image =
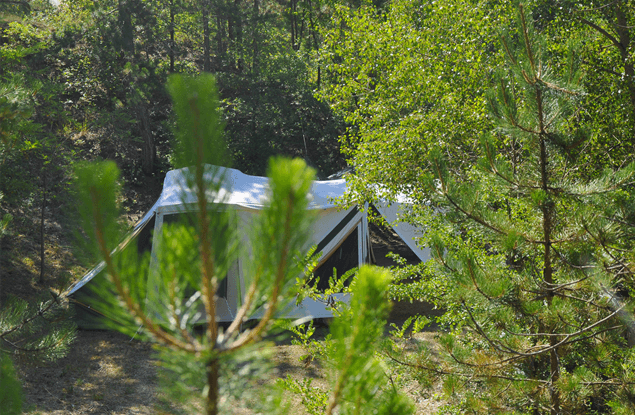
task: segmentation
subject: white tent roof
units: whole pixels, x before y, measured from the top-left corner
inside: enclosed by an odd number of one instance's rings
[[[237,170],[229,168],[219,168],[214,176],[218,177],[225,176],[220,191],[214,197],[213,202],[243,207],[249,209],[262,210],[266,204],[269,179],[265,177],[247,175]],[[169,171],[166,176],[162,193],[155,207],[160,210],[166,208],[186,204],[194,204],[197,200],[195,192],[187,184],[187,178],[188,168]],[[310,209],[328,209],[336,206],[332,199],[342,196],[346,190],[346,183],[344,179],[325,181],[316,181],[312,184]],[[212,180],[212,173],[208,172],[206,176],[206,180]],[[212,198],[210,194],[210,202]]]

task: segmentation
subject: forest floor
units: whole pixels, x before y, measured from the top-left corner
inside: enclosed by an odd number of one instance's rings
[[[158,382],[158,369],[151,344],[111,331],[88,331],[80,330],[68,356],[45,367],[20,367],[19,371],[24,387],[26,415],[60,415],[99,414],[122,415],[162,414],[181,409],[176,405],[167,404]],[[273,363],[276,368],[264,383],[263,388],[289,376],[297,380],[312,379],[312,386],[327,390],[326,369],[316,360],[307,365],[301,358],[306,352],[302,346],[294,345],[287,339],[274,345]],[[429,391],[421,388],[415,380],[405,381],[405,391],[414,401],[419,414],[435,413],[442,403],[438,386]],[[396,303],[388,323],[402,323],[405,316],[420,313],[428,314],[429,306],[425,304]],[[434,350],[436,346],[434,330],[415,334],[406,340],[414,350],[418,343],[425,342]],[[248,401],[241,404],[233,404],[228,413],[249,415],[254,413]],[[308,413],[297,398],[291,400],[293,413],[300,414]],[[328,330],[323,326],[317,333],[317,338],[321,339]]]

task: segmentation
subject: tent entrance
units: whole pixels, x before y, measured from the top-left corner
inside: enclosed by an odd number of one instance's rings
[[[422,261],[395,231],[392,227],[379,224],[369,221],[369,233],[371,244],[371,248],[373,253],[372,264],[384,267],[395,266],[398,264],[386,255],[390,252],[394,252],[406,260],[408,264],[417,264]]]
[[[325,258],[321,258],[321,264],[315,269],[313,273],[315,277],[320,277],[316,288],[321,291],[325,291],[329,286],[329,281],[335,269],[338,277],[342,275],[349,270],[359,266],[359,262],[358,243],[359,243],[358,226],[351,231],[347,237]]]

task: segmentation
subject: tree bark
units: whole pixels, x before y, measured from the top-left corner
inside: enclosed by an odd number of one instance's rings
[[[619,1],[615,3],[616,22],[615,26],[618,37],[620,47],[618,48],[621,56],[624,67],[624,78],[629,95],[631,108],[632,121],[635,125],[635,70],[633,61],[630,57],[631,53],[631,35],[630,31],[632,27],[629,24],[626,8],[623,1]],[[632,136],[631,144],[633,145],[633,149],[635,150],[635,136]]]
[[[211,72],[210,45],[210,39],[209,16],[210,0],[203,0],[202,14],[203,24],[204,46],[204,63],[203,72]]]
[[[143,140],[142,155],[142,170],[146,175],[150,175],[153,171],[156,158],[156,148],[150,124],[148,111],[145,103],[142,100],[137,106],[137,113],[140,124],[140,132]]]
[[[297,4],[296,0],[290,0],[290,17],[291,23],[291,45],[293,50],[297,50],[296,46],[297,38],[297,25],[296,18]]]
[[[42,202],[41,206],[40,229],[40,268],[39,283],[43,284],[44,280],[45,260],[45,220],[46,198],[46,188],[47,184],[46,177],[46,173],[43,165],[42,172]]]
[[[236,44],[242,45],[243,39],[243,16],[241,12],[241,0],[234,0],[233,5],[233,10],[234,10],[232,14],[234,23],[233,24],[234,36]],[[236,64],[236,69],[238,72],[242,72],[244,67],[244,55],[241,47],[240,49],[241,51],[237,59]]]
[[[539,87],[536,87],[536,100],[538,107],[538,113],[540,124],[540,132],[538,137],[540,149],[540,159],[539,159],[541,179],[541,187],[546,198],[541,202],[543,237],[544,248],[543,255],[543,281],[545,285],[547,305],[551,308],[554,295],[554,288],[553,271],[551,249],[552,246],[551,235],[553,228],[553,219],[554,207],[550,197],[548,166],[549,161],[546,146],[546,141],[548,133],[545,129],[542,93]],[[551,415],[558,415],[560,412],[560,395],[558,390],[555,385],[559,378],[559,364],[558,349],[554,347],[558,342],[558,339],[554,336],[548,336],[549,345],[553,347],[550,352],[550,379]],[[546,332],[550,333],[554,331],[555,327],[548,327]]]
[[[258,39],[259,11],[259,0],[253,0],[252,15],[252,72],[255,73],[258,67],[258,55],[259,51],[258,44]]]
[[[131,55],[134,55],[134,28],[132,22],[132,11],[130,5],[130,0],[119,0],[118,5],[118,20],[121,37],[121,47],[123,51]]]
[[[169,49],[170,69],[170,73],[174,73],[175,53],[175,26],[174,22],[175,18],[174,11],[174,0],[170,0],[170,5],[169,3],[170,11],[170,44]]]
[[[216,415],[218,412],[219,388],[219,384],[218,380],[219,376],[219,362],[217,358],[213,358],[208,362],[207,367],[207,384],[208,388],[207,399],[207,408],[206,415]]]

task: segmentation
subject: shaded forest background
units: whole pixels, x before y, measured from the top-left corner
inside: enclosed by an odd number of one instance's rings
[[[141,0],[99,1],[70,1],[54,5],[44,1],[0,1],[0,121],[3,133],[0,149],[0,217],[12,216],[0,242],[0,300],[12,294],[24,297],[46,286],[62,288],[83,269],[71,254],[74,207],[71,182],[71,165],[78,160],[114,159],[124,174],[125,203],[131,223],[151,205],[160,192],[165,172],[171,168],[170,152],[174,120],[165,84],[169,73],[197,74],[203,71],[215,73],[221,96],[226,138],[233,158],[232,166],[248,174],[264,175],[269,156],[279,154],[304,158],[324,178],[345,166],[337,138],[344,132],[344,122],[333,114],[327,103],[316,100],[313,91],[320,88],[321,72],[316,59],[321,40],[318,28],[329,21],[334,4],[319,0],[299,1],[186,1],[176,0],[153,2]]]

